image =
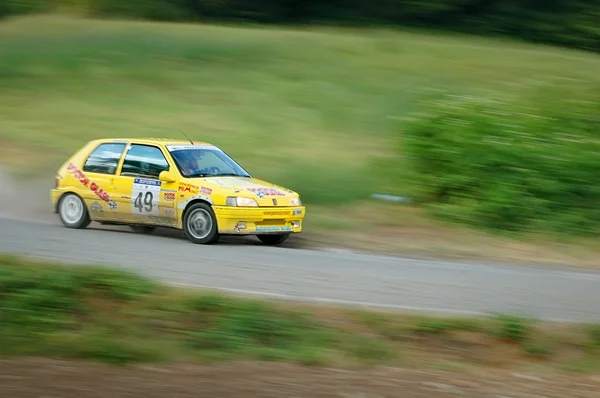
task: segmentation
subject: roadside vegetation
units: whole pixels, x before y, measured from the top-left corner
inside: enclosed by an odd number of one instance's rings
[[[600,52],[600,32],[597,27],[600,16],[598,12],[599,0],[572,0],[568,2],[519,2],[464,0],[381,0],[374,2],[367,0],[356,0],[349,2],[310,0],[297,1],[283,0],[225,0],[217,2],[206,0],[137,0],[133,3],[120,0],[55,0],[51,2],[44,0],[0,0],[0,17],[37,13],[58,12],[84,16],[185,22],[216,22],[294,25],[328,25],[377,26],[421,28],[442,31],[466,32],[471,34],[510,37],[540,43],[545,43]]]
[[[600,340],[597,326],[550,324],[502,314],[493,314],[488,318],[441,318],[409,314],[338,308],[266,301],[188,289],[175,289],[126,271],[96,266],[69,266],[29,260],[3,255],[0,259],[0,355],[5,358],[30,356],[98,361],[116,364],[147,362],[210,362],[240,359],[293,362],[305,365],[351,367],[381,364],[409,367],[429,367],[457,370],[478,366],[518,369],[530,366],[543,368],[585,372],[600,371]]]
[[[18,176],[52,178],[49,173],[88,139],[111,136],[164,137],[182,138],[180,130],[195,139],[214,142],[236,158],[255,176],[298,190],[309,207],[305,234],[315,241],[426,255],[458,257],[489,257],[500,260],[556,262],[597,267],[599,222],[597,187],[594,183],[598,170],[598,138],[594,129],[599,120],[600,57],[590,53],[459,35],[410,33],[381,29],[240,27],[89,20],[52,16],[39,16],[4,20],[0,24],[0,153],[3,163]],[[388,193],[412,198],[412,204],[379,204],[370,199],[371,193]]]

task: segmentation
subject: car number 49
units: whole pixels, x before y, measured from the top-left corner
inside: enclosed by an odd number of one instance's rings
[[[132,195],[132,213],[135,215],[158,215],[158,200],[161,189],[161,182],[159,181],[136,179],[133,186]]]
[[[139,212],[152,212],[153,206],[153,193],[151,192],[146,192],[144,195],[141,191],[137,196],[134,201],[134,207],[138,209]]]

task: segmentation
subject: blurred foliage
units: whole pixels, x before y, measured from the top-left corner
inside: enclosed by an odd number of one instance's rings
[[[583,235],[597,235],[600,231],[600,136],[597,129],[600,118],[600,86],[571,82],[567,85],[543,85],[533,81],[533,87],[516,96],[493,92],[482,95],[446,95],[426,101],[422,110],[407,121],[399,140],[402,150],[409,153],[420,189],[419,200],[432,208],[438,215],[457,221],[494,230],[523,232],[537,230]]]
[[[94,16],[137,18],[170,21],[239,21],[263,23],[294,24],[324,23],[329,24],[413,26],[481,34],[506,35],[536,42],[556,44],[597,51],[600,50],[600,0],[543,1],[537,0],[494,0],[490,1],[472,0],[381,0],[374,2],[367,0],[355,0],[351,2],[308,0],[223,0],[219,1],[201,0],[139,0],[133,1],[111,0],[0,0],[0,16],[46,11],[50,9],[65,10],[75,10]]]
[[[550,347],[530,338],[539,336],[540,330],[518,317],[501,315],[491,320],[483,318],[438,318],[362,310],[326,309],[310,306],[292,305],[209,293],[172,289],[158,285],[147,279],[122,270],[93,266],[70,266],[28,261],[14,257],[0,256],[0,356],[45,356],[58,358],[85,359],[117,364],[154,361],[211,361],[241,358],[264,360],[290,361],[314,366],[327,365],[343,359],[345,364],[391,363],[399,359],[406,365],[406,355],[414,349],[420,359],[426,351],[435,357],[446,348],[457,355],[456,360],[493,357],[486,349],[494,350],[500,340],[509,340],[521,346],[523,350],[513,359],[518,363],[524,359],[523,355],[533,355],[542,359],[550,358]],[[553,337],[552,351],[581,349],[597,342],[597,333],[590,329],[591,333],[584,333],[578,347],[573,345],[573,339],[558,335]],[[471,339],[461,340],[461,333],[476,334],[489,343],[469,345]],[[572,336],[578,335],[579,327],[570,325]],[[590,359],[595,361],[598,354],[589,351]],[[451,350],[454,344],[461,344],[462,350]]]
[[[20,336],[34,338],[36,333],[58,330],[73,324],[77,315],[86,312],[86,299],[92,296],[103,296],[113,300],[131,300],[152,292],[156,287],[151,281],[121,270],[92,266],[67,268],[49,267],[45,265],[21,266],[21,262],[9,257],[0,257],[0,326],[0,333],[9,331],[14,327],[23,332]]]
[[[483,331],[482,323],[475,319],[456,318],[452,319],[429,319],[423,319],[415,325],[414,332],[420,334],[442,334],[454,331]]]
[[[524,345],[524,349],[526,353],[536,358],[545,359],[549,358],[552,354],[552,345],[545,341],[531,341],[533,342],[528,342]]]
[[[495,319],[497,326],[494,330],[497,337],[510,342],[517,343],[525,341],[531,335],[531,327],[529,324],[528,320],[521,317],[502,314],[496,314]]]
[[[600,324],[596,324],[589,327],[589,332],[592,338],[593,342],[596,346],[600,347]]]

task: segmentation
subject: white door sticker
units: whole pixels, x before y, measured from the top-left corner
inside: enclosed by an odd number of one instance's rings
[[[159,211],[158,205],[161,189],[161,181],[149,180],[145,179],[135,178],[133,186],[131,199],[132,203],[132,213],[135,215],[147,216],[145,215],[159,216]]]

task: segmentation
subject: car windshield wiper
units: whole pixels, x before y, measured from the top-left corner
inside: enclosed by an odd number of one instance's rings
[[[188,177],[186,178],[206,177],[209,175],[205,173],[193,173],[186,176]]]

